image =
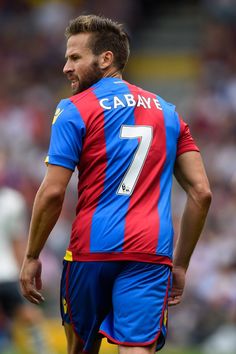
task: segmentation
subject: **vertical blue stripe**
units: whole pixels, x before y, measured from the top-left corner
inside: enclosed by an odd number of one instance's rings
[[[174,166],[176,157],[177,143],[180,131],[180,126],[174,106],[164,101],[162,98],[158,97],[158,99],[163,109],[164,121],[166,133],[166,159],[160,181],[160,196],[158,204],[158,211],[160,223],[160,227],[158,239],[157,254],[166,254],[172,257],[173,249],[173,236],[174,232],[173,228],[171,206],[171,201],[172,179]]]
[[[93,252],[106,250],[105,251],[121,252],[123,248],[125,231],[125,219],[130,200],[130,196],[122,196],[116,194],[119,185],[127,169],[132,161],[133,157],[138,145],[138,139],[120,139],[120,129],[123,124],[130,125],[134,125],[135,121],[134,114],[134,107],[129,107],[125,104],[126,108],[120,105],[115,109],[104,109],[104,115],[105,125],[104,123],[106,145],[107,161],[107,166],[105,176],[104,190],[101,195],[95,212],[93,216],[90,237],[90,251]],[[98,100],[106,98],[105,106],[113,106],[114,95],[124,102],[124,94],[130,94],[129,87],[121,80],[113,78],[107,78],[102,80],[102,84],[95,87],[94,92]]]

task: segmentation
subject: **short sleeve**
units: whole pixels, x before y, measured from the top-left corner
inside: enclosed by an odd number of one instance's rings
[[[61,166],[69,169],[73,171],[79,162],[80,156],[82,150],[83,140],[86,130],[85,125],[81,116],[79,112],[72,102],[68,99],[61,101],[57,107],[52,123],[50,143],[49,148],[48,155],[45,161],[46,164],[51,164]]]
[[[180,128],[180,132],[177,145],[177,156],[178,156],[186,152],[192,151],[196,151],[199,152],[199,149],[196,144],[190,132],[190,130],[188,126],[179,115]]]

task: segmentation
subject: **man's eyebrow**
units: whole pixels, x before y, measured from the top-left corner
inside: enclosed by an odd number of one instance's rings
[[[77,57],[81,57],[81,55],[77,53],[73,53],[69,54],[65,54],[65,59],[69,59],[67,58],[75,56]]]

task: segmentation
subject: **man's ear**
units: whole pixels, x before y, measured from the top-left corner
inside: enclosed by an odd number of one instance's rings
[[[98,60],[100,69],[104,70],[105,69],[106,69],[111,66],[112,66],[112,65],[114,61],[114,54],[110,51],[106,51],[99,55],[99,59]]]

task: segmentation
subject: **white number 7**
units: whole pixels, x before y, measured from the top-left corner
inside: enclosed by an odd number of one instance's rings
[[[141,139],[135,153],[133,160],[130,165],[127,171],[118,188],[117,193],[119,195],[128,195],[130,196],[133,192],[135,186],[144,164],[151,144],[153,135],[151,126],[128,126],[122,125],[120,132],[120,138],[130,139],[134,139],[141,138]]]

